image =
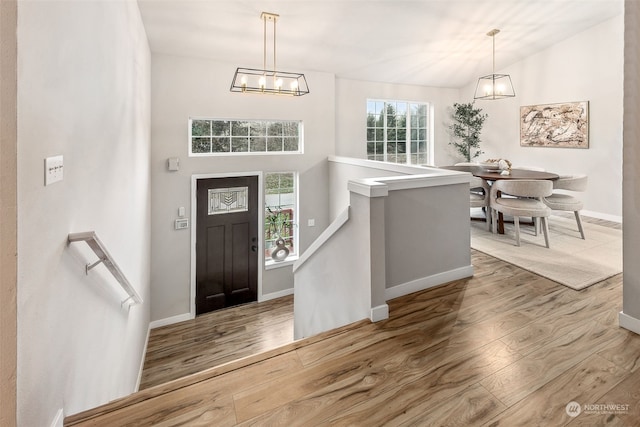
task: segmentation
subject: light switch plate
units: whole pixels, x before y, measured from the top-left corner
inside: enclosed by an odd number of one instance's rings
[[[49,157],[45,159],[45,186],[49,185],[56,182],[63,180],[63,158],[62,154],[57,156]]]

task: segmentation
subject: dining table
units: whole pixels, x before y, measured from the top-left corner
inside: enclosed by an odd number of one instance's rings
[[[557,180],[560,176],[554,173],[543,171],[525,169],[511,168],[509,175],[503,175],[501,170],[494,167],[483,165],[453,165],[451,166],[442,166],[439,168],[444,169],[471,173],[472,175],[483,179],[489,183],[499,180],[516,180],[520,179],[537,180]],[[504,218],[502,213],[498,213],[497,232],[504,235]]]

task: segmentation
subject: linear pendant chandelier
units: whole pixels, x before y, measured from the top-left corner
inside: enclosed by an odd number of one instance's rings
[[[499,33],[500,29],[494,29],[487,33],[488,36],[492,37],[493,47],[493,57],[492,74],[480,77],[477,84],[476,90],[474,95],[474,99],[491,100],[500,99],[510,97],[515,97],[515,93],[510,76],[507,74],[495,74],[495,35]]]
[[[301,96],[309,93],[309,89],[304,74],[300,73],[282,71],[278,71],[276,65],[276,22],[279,15],[273,13],[261,12],[261,18],[263,22],[263,69],[243,68],[237,67],[230,89],[231,92],[270,94],[280,95]],[[267,23],[268,21],[273,23],[273,67],[271,70],[267,69]]]

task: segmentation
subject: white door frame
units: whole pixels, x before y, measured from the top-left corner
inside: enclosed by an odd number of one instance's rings
[[[264,229],[264,208],[263,191],[263,173],[260,171],[245,172],[214,173],[206,174],[193,174],[191,177],[191,238],[190,297],[190,319],[195,318],[196,312],[195,302],[196,294],[196,241],[197,219],[197,181],[201,179],[218,178],[226,178],[248,176],[257,176],[258,178],[258,237],[258,256],[257,258],[258,266],[257,300],[262,301],[262,287],[264,264],[264,256],[259,256],[264,253],[263,243]]]

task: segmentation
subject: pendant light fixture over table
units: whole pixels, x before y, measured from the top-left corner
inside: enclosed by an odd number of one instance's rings
[[[492,74],[480,77],[477,84],[476,90],[474,95],[474,99],[492,100],[510,97],[515,97],[515,93],[510,76],[507,74],[495,74],[495,35],[499,33],[500,29],[494,29],[487,33],[486,35],[492,37],[493,53]]]
[[[239,67],[236,71],[230,89],[231,93],[232,92],[270,94],[280,95],[301,96],[309,93],[309,89],[304,74],[300,73],[282,71],[278,71],[276,65],[276,22],[280,15],[272,13],[262,12],[261,17],[263,21],[263,69],[243,68]],[[267,22],[273,23],[273,66],[271,70],[267,69]]]

